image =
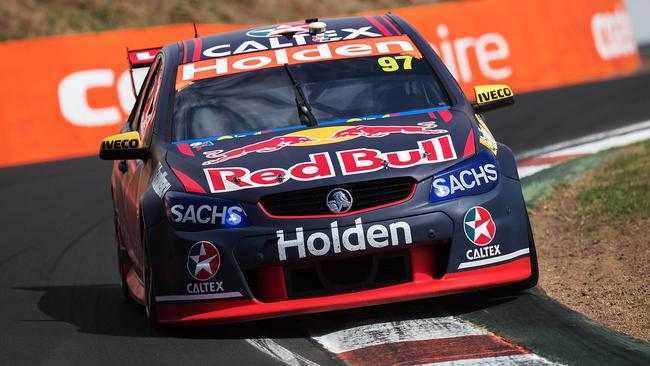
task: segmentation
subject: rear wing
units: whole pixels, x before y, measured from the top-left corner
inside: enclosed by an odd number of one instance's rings
[[[153,48],[140,49],[134,50],[129,50],[127,47],[127,61],[128,61],[130,70],[129,71],[132,89],[135,98],[137,95],[137,90],[133,74],[135,69],[148,68],[151,66],[157,54],[163,47],[155,47]]]

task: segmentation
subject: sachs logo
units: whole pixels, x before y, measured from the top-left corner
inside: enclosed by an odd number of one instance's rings
[[[218,250],[212,243],[205,241],[201,241],[196,243],[191,247],[188,255],[187,266],[189,273],[196,279],[200,281],[206,281],[212,278],[218,271],[220,264],[220,256]]]
[[[490,243],[493,239],[496,232],[496,226],[488,210],[480,206],[476,206],[467,211],[464,218],[464,231],[468,239],[477,245],[484,246]]]
[[[352,196],[349,191],[344,189],[338,188],[331,191],[327,196],[326,200],[327,206],[332,213],[345,213],[349,211],[352,206],[353,200]]]

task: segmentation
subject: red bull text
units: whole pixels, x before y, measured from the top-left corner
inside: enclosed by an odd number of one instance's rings
[[[203,169],[212,193],[226,192],[252,188],[276,186],[291,180],[306,181],[325,179],[336,176],[329,152],[323,152],[309,155],[309,161],[296,164],[288,168],[266,168],[255,171],[242,167],[209,168]],[[418,148],[410,150],[404,150],[389,152],[382,152],[378,150],[361,148],[335,152],[343,175],[359,174],[368,173],[387,168],[407,168],[423,164],[430,164],[453,160],[457,158],[451,137],[447,135],[418,142]]]

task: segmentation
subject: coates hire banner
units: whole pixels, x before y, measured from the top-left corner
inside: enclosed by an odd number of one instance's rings
[[[557,1],[535,0],[477,0],[399,9],[392,11],[405,18],[419,30],[441,57],[469,96],[473,85],[485,83],[507,83],[517,92],[553,87],[630,73],[637,69],[640,61],[623,0],[573,0]],[[96,154],[101,139],[118,131],[120,123],[126,119],[134,100],[131,89],[125,50],[160,46],[175,41],[190,38],[193,33],[191,24],[177,25],[0,43],[0,54],[5,55],[1,61],[0,78],[5,86],[0,91],[0,166],[5,166]],[[223,32],[243,27],[232,25],[202,25],[197,26],[201,34]],[[142,79],[144,75],[136,74],[136,79]]]

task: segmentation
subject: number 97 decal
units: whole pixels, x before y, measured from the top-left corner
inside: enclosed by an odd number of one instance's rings
[[[378,58],[377,62],[384,72],[390,72],[399,71],[400,67],[404,70],[412,70],[412,62],[413,56],[407,55],[400,55],[398,56],[387,56]],[[399,61],[402,61],[401,66]]]

